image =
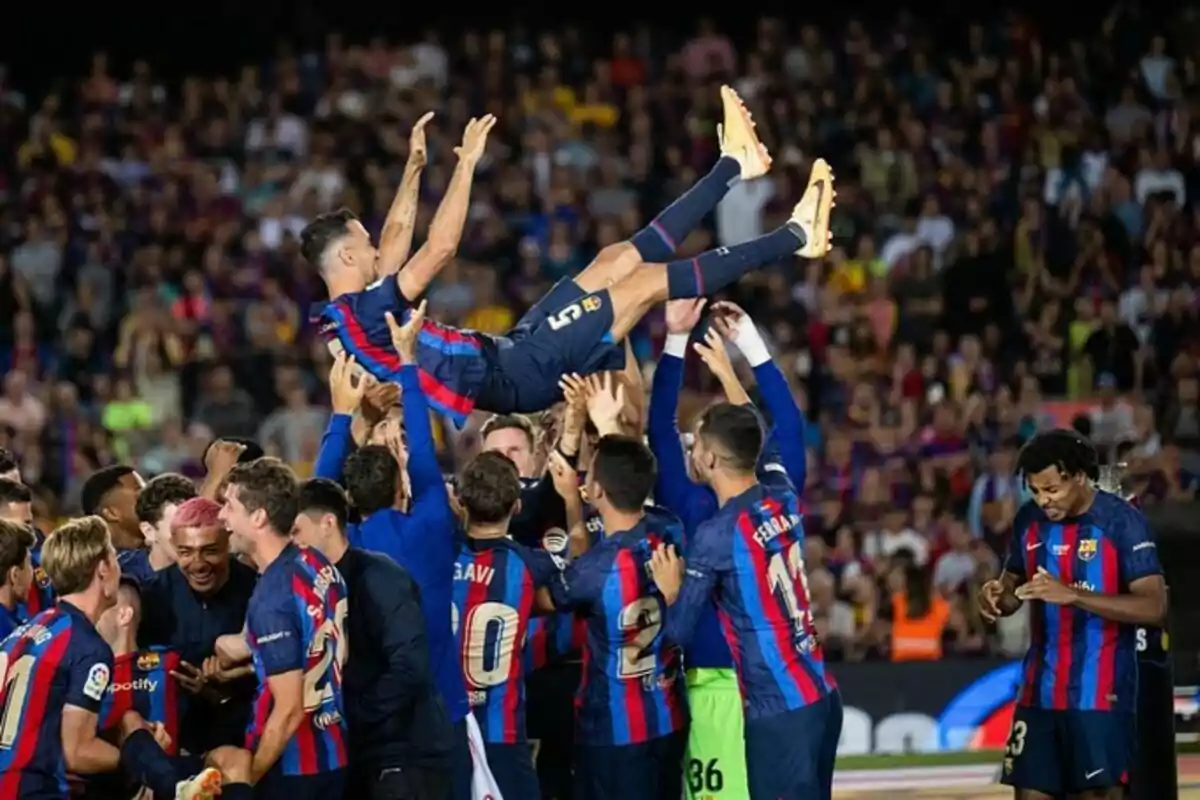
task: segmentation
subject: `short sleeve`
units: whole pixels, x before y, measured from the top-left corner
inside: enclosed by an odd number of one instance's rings
[[[113,658],[111,650],[102,640],[81,636],[79,642],[69,645],[72,651],[67,661],[67,682],[64,704],[98,714],[112,679]]]
[[[247,615],[247,629],[253,638],[266,675],[271,676],[293,671],[302,671],[305,666],[304,653],[305,647],[296,608],[292,597],[273,592],[263,594],[253,599]]]
[[[355,312],[359,314],[370,314],[382,316],[386,312],[390,311],[398,315],[407,304],[400,295],[396,278],[390,275],[380,279],[369,285],[355,298]]]
[[[1121,577],[1127,585],[1142,578],[1163,573],[1157,552],[1156,544],[1151,536],[1147,520],[1142,512],[1130,504],[1121,501],[1125,507],[1116,520],[1114,536],[1118,551],[1118,561]]]
[[[1023,579],[1027,578],[1023,545],[1025,531],[1037,520],[1037,506],[1030,500],[1022,505],[1015,517],[1012,529],[1004,571]]]
[[[599,598],[603,584],[605,569],[611,555],[604,550],[594,548],[570,563],[549,582],[548,587],[556,606],[563,610],[574,607],[593,603]]]
[[[563,570],[567,565],[561,558],[544,550],[536,550],[529,548],[521,548],[520,555],[530,572],[535,588],[547,587],[559,579]]]

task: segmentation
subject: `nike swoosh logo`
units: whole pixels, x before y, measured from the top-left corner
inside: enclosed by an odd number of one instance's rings
[[[1026,545],[1026,551],[1031,551],[1036,549],[1042,546],[1044,542],[1037,542]]]
[[[1090,780],[1106,770],[1102,768],[1091,772],[1085,773],[1085,780]]]

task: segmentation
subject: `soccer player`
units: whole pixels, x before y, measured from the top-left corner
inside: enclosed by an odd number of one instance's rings
[[[1003,764],[1002,782],[1014,787],[1020,800],[1041,800],[1062,794],[1091,798],[1121,798],[1135,747],[1135,712],[1137,704],[1136,627],[1162,625],[1167,611],[1166,588],[1156,548],[1141,512],[1120,497],[1094,488],[1099,472],[1095,448],[1074,430],[1054,430],[1034,436],[1020,451],[1017,465],[1033,497],[1018,511],[1004,574],[980,588],[981,611],[989,620],[1014,613],[1024,601],[1033,601],[1031,644],[1024,661],[1015,714]]]
[[[458,480],[458,500],[466,515],[467,540],[462,545],[455,567],[454,619],[463,672],[473,713],[480,727],[490,770],[504,798],[539,797],[539,785],[525,728],[525,665],[522,654],[535,604],[535,593],[549,584],[560,572],[552,556],[542,550],[529,549],[509,539],[509,525],[519,506],[522,487],[517,467],[508,457],[494,451],[481,453],[464,468]]]
[[[45,538],[35,525],[32,510],[32,491],[24,485],[8,478],[0,477],[0,519],[17,523],[28,527],[35,536],[35,542],[31,551],[31,562],[33,569],[33,579],[26,595],[18,606],[17,616],[24,621],[31,618],[54,603],[55,598],[49,579],[41,565],[41,548]]]
[[[181,709],[185,696],[172,673],[179,669],[180,661],[178,654],[166,648],[154,647],[138,651],[136,639],[142,604],[138,586],[131,580],[122,578],[116,604],[102,613],[95,628],[113,651],[112,676],[99,712],[99,727],[102,732],[118,729],[125,712],[135,711],[146,721],[160,725],[169,739],[163,747],[165,752],[175,758],[176,771],[189,774],[202,768],[202,759],[178,759]],[[123,776],[112,773],[88,777],[85,786],[84,797],[102,800],[118,797],[130,797],[134,794]]]
[[[176,555],[171,542],[172,522],[179,505],[199,495],[192,480],[178,473],[165,473],[156,476],[146,483],[136,500],[135,512],[139,521],[139,528],[149,548],[148,560],[153,570],[159,571],[175,563]]]
[[[575,800],[678,798],[682,791],[682,758],[686,742],[687,710],[679,648],[667,644],[660,633],[666,604],[648,572],[653,552],[665,543],[677,542],[681,527],[675,517],[663,514],[647,515],[645,505],[655,481],[655,461],[649,450],[638,438],[607,434],[599,440],[585,482],[585,492],[604,521],[605,538],[571,563],[549,589],[558,609],[581,609],[587,616],[584,677],[577,700],[578,723]]]
[[[474,407],[499,413],[538,412],[549,407],[562,396],[557,382],[566,373],[584,374],[619,368],[625,357],[620,341],[650,308],[667,299],[704,296],[733,283],[749,271],[797,253],[806,258],[822,257],[829,249],[829,212],[833,202],[833,176],[823,159],[815,163],[806,192],[783,227],[754,241],[667,263],[676,246],[722,198],[733,180],[754,178],[767,172],[771,161],[756,135],[749,115],[731,88],[721,90],[725,112],[720,144],[722,157],[706,177],[629,241],[606,247],[582,274],[559,282],[505,337],[493,337],[425,322],[418,352],[423,387],[433,406],[461,424]],[[334,347],[352,353],[360,365],[382,380],[392,380],[399,363],[389,345],[385,314],[407,315],[436,272],[419,253],[395,278],[378,278],[378,254],[361,222],[345,210],[316,218],[301,234],[303,254],[321,271],[331,298],[323,313],[323,330],[336,336]],[[455,198],[452,188],[437,215],[442,218],[452,201],[459,205],[453,242],[460,236],[467,202],[466,190]],[[483,147],[464,142],[459,169],[470,170]],[[440,223],[436,217],[429,236],[432,243]]]
[[[418,588],[411,576],[388,557],[350,546],[346,533],[349,503],[340,485],[320,477],[302,483],[294,536],[300,545],[318,548],[342,573],[349,595],[346,635],[352,644],[342,678],[352,756],[348,796],[365,800],[444,798],[451,784],[450,757],[453,744],[449,717],[434,685]]]
[[[670,606],[664,631],[668,640],[686,645],[699,618],[714,598],[743,693],[745,754],[749,797],[753,800],[831,798],[835,755],[842,722],[841,699],[826,673],[824,658],[813,625],[803,562],[803,531],[798,499],[790,487],[761,483],[755,473],[765,441],[760,419],[751,407],[721,403],[708,408],[697,423],[691,458],[694,476],[713,490],[721,509],[714,517],[700,525],[688,542],[685,580],[683,566],[670,547],[655,552],[653,574]]]
[[[33,570],[31,554],[36,542],[32,529],[24,525],[0,519],[0,642],[25,622],[21,607],[22,600],[27,597],[33,582]]]
[[[257,685],[252,669],[221,671],[212,668],[216,641],[222,635],[241,634],[257,579],[255,570],[230,555],[230,534],[220,520],[220,504],[203,496],[183,501],[171,516],[171,550],[176,553],[177,562],[155,573],[153,579],[141,585],[141,616],[137,639],[144,646],[162,646],[179,654],[180,685],[198,698],[184,707],[180,746],[195,754],[210,751],[219,746],[242,743]],[[210,667],[208,676],[202,673],[206,664]]]
[[[83,775],[116,771],[122,765],[136,778],[164,796],[191,800],[212,798],[221,785],[217,770],[206,770],[194,779],[176,782],[174,768],[159,744],[170,744],[161,726],[149,724],[133,710],[125,713],[119,722],[121,745],[119,749],[98,737],[98,715],[113,675],[113,652],[95,628],[99,619],[117,600],[120,570],[106,524],[98,517],[90,516],[65,523],[48,537],[43,550],[44,564],[60,598],[55,607],[43,612],[0,643],[0,797],[27,800],[60,800],[68,795],[67,771]]]
[[[451,615],[457,524],[437,458],[429,410],[416,366],[417,337],[422,328],[423,308],[419,308],[402,327],[391,327],[393,346],[402,365],[398,372],[402,403],[403,433],[407,440],[408,512],[400,512],[395,506],[405,493],[399,459],[403,447],[398,426],[390,426],[388,445],[368,445],[357,450],[345,461],[344,486],[363,519],[349,531],[351,545],[388,555],[411,575],[419,587],[434,678],[455,729],[452,771],[454,798],[469,796],[472,765],[467,719],[469,708],[452,632]],[[331,402],[337,419],[330,422],[348,430],[350,416],[365,394],[364,380],[355,384],[344,356],[339,356],[331,373]]]
[[[692,712],[687,758],[686,789],[690,798],[745,798],[750,793],[746,782],[742,700],[732,657],[712,603],[702,612],[685,653],[689,704]],[[774,423],[757,470],[760,482],[785,488],[806,485],[805,422],[783,374],[771,359],[768,349],[752,319],[732,303],[718,303],[713,307],[708,331],[692,346],[713,369],[731,403],[746,404],[750,402],[725,351],[725,340],[740,350],[752,367],[763,403]],[[658,461],[658,475],[654,495],[658,502],[681,518],[688,538],[718,511],[717,498],[709,487],[691,481],[675,417],[690,338],[704,308],[705,300],[678,300],[667,304],[666,317],[668,336],[654,374],[648,424],[648,442]]]
[[[293,471],[277,459],[265,457],[236,467],[229,473],[221,517],[234,536],[243,538],[260,574],[247,611],[245,642],[260,682],[246,744],[253,754],[252,773],[256,797],[272,800],[325,800],[343,795],[347,755],[341,673],[348,649],[343,627],[347,611],[346,588],[341,575],[317,550],[299,547],[289,539],[298,509],[298,485]]]
[[[132,466],[118,464],[99,469],[86,479],[81,490],[81,504],[84,514],[100,516],[108,525],[123,573],[143,582],[149,580],[155,571],[150,564],[148,545],[141,531],[136,509],[137,500],[145,482]]]

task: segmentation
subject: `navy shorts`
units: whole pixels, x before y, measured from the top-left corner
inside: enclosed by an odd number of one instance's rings
[[[745,720],[745,733],[747,781],[751,800],[829,800],[832,796],[834,766],[843,720],[843,708],[840,693],[835,689],[829,695],[806,707],[766,717]]]
[[[537,774],[534,766],[531,747],[528,743],[518,744],[498,744],[486,743],[485,748],[489,767],[503,798],[540,798],[540,791]]]
[[[306,776],[285,776],[272,769],[254,788],[254,800],[343,800],[347,777],[345,769]]]
[[[1134,713],[1099,711],[1057,710],[1017,707],[1004,757],[1001,782],[1016,788],[1034,790],[1051,795],[1112,787],[1126,783],[1135,750],[1136,722]]]
[[[682,797],[683,787],[683,760],[687,739],[686,730],[641,743],[628,745],[582,745],[577,748],[574,800],[657,800]]]
[[[611,297],[606,290],[585,295],[572,279],[563,279],[523,317],[517,326],[506,337],[498,340],[492,371],[475,399],[480,409],[501,413],[533,413],[545,410],[562,398],[558,383],[563,375],[573,373],[585,374],[624,368],[625,348],[613,342],[610,333],[614,318]]]

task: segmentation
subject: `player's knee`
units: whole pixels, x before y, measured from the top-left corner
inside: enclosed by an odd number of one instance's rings
[[[209,752],[206,758],[206,764],[219,770],[227,783],[244,783],[250,780],[252,764],[252,753],[242,748],[231,746],[221,746]]]
[[[609,287],[626,277],[639,267],[642,261],[641,257],[634,245],[627,241],[609,245],[601,249],[591,264],[575,280],[585,292],[598,291]]]

